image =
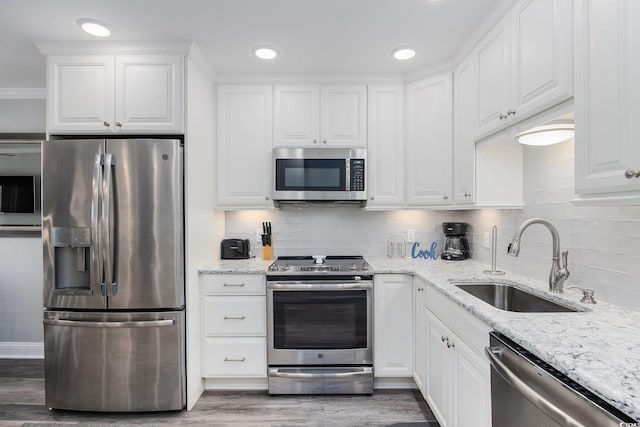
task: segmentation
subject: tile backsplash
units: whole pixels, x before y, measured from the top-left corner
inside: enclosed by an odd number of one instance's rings
[[[365,211],[356,207],[329,206],[287,207],[278,210],[226,212],[226,238],[251,238],[254,255],[259,253],[260,244],[255,241],[255,230],[261,227],[262,221],[271,221],[273,226],[274,255],[343,254],[360,254],[366,256],[385,256],[389,238],[397,236],[407,237],[407,229],[416,229],[416,240],[426,247],[434,240],[438,243],[437,253],[441,253],[443,241],[442,221],[462,221],[470,224],[468,236],[470,241],[472,258],[490,264],[492,251],[484,247],[484,232],[490,232],[493,225],[498,226],[498,256],[497,267],[543,281],[547,281],[551,264],[552,247],[550,231],[539,225],[530,226],[523,235],[519,258],[506,255],[506,248],[518,226],[527,219],[534,217],[544,217],[556,226],[560,235],[561,250],[569,250],[569,268],[571,275],[565,286],[573,285],[595,289],[595,297],[640,311],[640,206],[604,207],[574,206],[570,201],[574,196],[574,173],[573,140],[553,146],[543,147],[526,147],[524,154],[524,210],[503,210],[433,211],[424,210],[402,211]]]

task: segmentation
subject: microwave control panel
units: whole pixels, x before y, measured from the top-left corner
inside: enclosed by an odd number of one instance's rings
[[[351,186],[350,191],[365,191],[365,174],[364,159],[350,159],[350,182]]]

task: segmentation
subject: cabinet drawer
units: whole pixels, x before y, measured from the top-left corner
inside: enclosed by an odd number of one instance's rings
[[[463,340],[479,355],[484,358],[484,348],[489,345],[489,333],[493,330],[483,322],[452,301],[446,296],[437,290],[427,286],[426,291],[426,307],[433,313],[453,331],[457,335]]]
[[[266,336],[266,297],[262,296],[210,296],[205,298],[204,306],[205,332],[205,336],[218,336],[222,335],[233,336],[241,335],[258,336]]]
[[[205,338],[205,356],[203,377],[255,377],[266,378],[267,365],[266,356],[266,338],[262,337],[258,338]]]
[[[266,295],[266,291],[265,276],[261,274],[235,274],[231,275],[203,275],[204,295]]]

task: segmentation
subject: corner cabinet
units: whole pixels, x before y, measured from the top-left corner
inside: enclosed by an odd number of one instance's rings
[[[367,147],[366,124],[367,102],[365,85],[275,85],[274,90],[274,147],[336,147],[363,148]]]
[[[100,133],[145,134],[179,134],[184,132],[184,79],[185,57],[180,55],[66,55],[62,56],[48,56],[47,61],[47,129],[49,133],[82,134]]]
[[[556,105],[573,96],[572,30],[572,9],[570,0],[520,0],[480,43],[474,54],[478,69],[477,131],[475,136],[480,139]]]
[[[457,305],[435,289],[426,288],[426,328],[425,351],[426,360],[425,377],[426,399],[441,427],[491,427],[491,395],[490,366],[483,353],[485,347],[489,345],[489,334],[491,328]]]
[[[406,189],[407,193],[406,204],[411,207],[441,205],[452,205],[452,135],[453,131],[452,88],[452,77],[450,72],[445,74],[409,84],[406,88],[406,123],[407,141],[406,162],[407,168]]]
[[[413,292],[411,276],[402,274],[375,274],[374,285],[374,373],[376,377],[393,377],[398,378],[402,377],[411,378],[413,371]]]
[[[476,65],[472,56],[462,62],[456,69],[454,73],[454,92],[453,96],[454,114],[453,165],[453,202],[457,205],[467,205],[475,203],[475,159],[476,149],[475,145],[476,113],[475,105]]]
[[[629,204],[640,205],[640,130],[635,122],[640,115],[640,8],[640,2],[633,0],[620,0],[605,2],[589,0],[577,0],[575,4],[576,45],[575,56],[576,69],[575,120],[575,185],[578,199],[573,202],[588,204],[622,205]]]
[[[274,207],[270,199],[272,180],[272,87],[268,85],[224,85],[218,87],[217,136],[217,206],[226,209],[257,209]]]
[[[402,208],[404,201],[404,180],[405,172],[404,163],[405,159],[404,152],[404,87],[400,85],[369,85],[368,90],[368,149],[367,184],[369,197],[367,209],[379,209]]]

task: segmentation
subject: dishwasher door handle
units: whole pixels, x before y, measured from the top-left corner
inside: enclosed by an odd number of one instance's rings
[[[573,427],[588,427],[575,419],[552,402],[532,388],[503,363],[499,356],[503,353],[499,347],[485,347],[485,352],[493,369],[509,384],[520,393],[528,400],[555,421],[564,426]]]

